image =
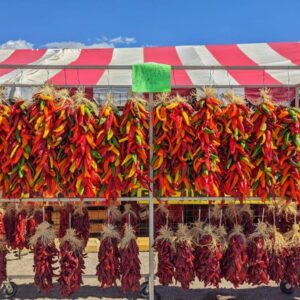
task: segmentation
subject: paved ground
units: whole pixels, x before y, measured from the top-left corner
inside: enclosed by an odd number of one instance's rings
[[[293,300],[295,299],[300,300],[300,292],[296,291],[291,297],[282,293],[276,285],[268,287],[252,287],[245,285],[238,289],[233,289],[231,285],[226,282],[222,283],[221,289],[204,289],[202,284],[197,281],[193,285],[190,290],[186,291],[177,286],[167,287],[156,287],[156,291],[160,294],[162,300],[219,300],[217,299],[228,300],[232,299],[241,300]],[[12,254],[9,254],[8,271],[9,277],[18,284],[18,292],[15,299],[62,299],[59,295],[58,286],[56,286],[51,294],[44,295],[38,293],[36,287],[32,284],[32,280],[20,280],[14,279],[16,274],[25,275],[32,274],[32,254],[28,254],[20,260],[16,259]],[[94,299],[143,299],[132,296],[125,296],[121,294],[118,288],[104,289],[99,288],[96,278],[90,279],[86,278],[80,291],[74,295],[73,299],[85,299],[89,300]],[[97,254],[89,254],[86,260],[86,274],[95,274],[95,267],[97,260]],[[142,269],[142,273],[147,273],[148,257],[146,253],[141,253]],[[3,297],[0,293],[0,299]]]

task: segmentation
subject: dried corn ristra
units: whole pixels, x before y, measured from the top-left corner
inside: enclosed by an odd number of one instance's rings
[[[124,179],[123,190],[125,194],[130,193],[131,195],[135,195],[138,189],[142,188],[150,189],[149,185],[150,181],[148,174],[149,157],[148,132],[149,127],[148,120],[149,117],[143,102],[137,99],[129,99],[124,107],[123,114],[121,118],[120,129],[121,134],[119,142],[121,146],[120,151],[122,158],[121,167],[122,165],[122,172],[124,175]]]
[[[120,137],[120,130],[119,128],[120,118],[118,110],[112,103],[108,101],[100,108],[99,115],[99,126],[98,126],[95,140],[96,144],[96,149],[92,151],[92,155],[97,162],[101,179],[101,185],[100,196],[105,197],[108,201],[113,200],[115,201],[121,196],[123,177],[121,170],[121,162],[120,145],[119,141]]]
[[[10,129],[6,136],[6,141],[8,144],[7,151],[5,154],[5,161],[2,165],[2,171],[4,175],[4,182],[3,193],[4,197],[18,198],[22,197],[23,198],[29,197],[32,193],[32,189],[30,185],[33,179],[34,174],[34,170],[31,159],[32,137],[32,126],[28,120],[28,113],[26,109],[24,101],[20,100],[10,107],[9,118],[8,124]]]
[[[46,85],[42,90],[33,96],[34,103],[29,107],[29,121],[32,125],[34,134],[31,154],[33,158],[34,169],[34,176],[30,184],[33,190],[35,196],[52,197],[56,196],[59,191],[58,186],[55,179],[58,178],[59,170],[56,157],[55,144],[53,141],[55,140],[55,131],[57,124],[57,113],[58,107],[56,106],[55,95],[55,91],[53,87]]]
[[[250,160],[249,139],[251,135],[252,125],[250,118],[250,110],[246,105],[244,99],[233,94],[233,92],[228,92],[225,96],[230,102],[222,112],[221,118],[223,129],[221,136],[220,157],[222,164],[222,176],[223,182],[221,186],[223,187],[223,192],[228,195],[242,199],[250,195],[251,189],[251,172],[254,167]]]
[[[253,124],[252,140],[251,159],[254,166],[252,174],[252,183],[253,195],[260,197],[264,200],[270,197],[274,197],[276,188],[276,177],[278,161],[278,156],[274,134],[279,129],[276,129],[276,123],[277,119],[276,114],[276,108],[270,100],[262,98],[264,101],[256,107],[254,112],[251,117],[251,121]]]
[[[194,131],[192,126],[191,117],[194,111],[192,107],[177,95],[170,103],[163,102],[157,105],[153,112],[154,140],[154,155],[152,160],[152,164],[154,171],[154,175],[155,193],[157,197],[174,195],[177,191],[181,191],[191,188],[191,176],[192,167]]]
[[[213,196],[220,196],[220,177],[221,171],[219,166],[220,164],[220,160],[218,150],[219,145],[220,147],[220,131],[218,127],[218,118],[221,112],[220,105],[221,105],[221,101],[217,99],[213,93],[209,94],[210,90],[206,90],[205,98],[198,100],[196,104],[196,111],[192,119],[195,135],[193,150],[193,171],[192,175],[194,179],[194,186],[196,191],[202,195]]]
[[[279,186],[278,188],[280,196],[300,203],[300,176],[299,172],[300,164],[300,110],[294,107],[286,108],[278,107],[277,113],[279,128],[273,133],[277,144],[279,155]]]
[[[96,147],[95,138],[97,125],[95,116],[97,109],[91,101],[85,98],[83,92],[79,91],[74,96],[73,110],[71,112],[69,119],[69,127],[71,130],[68,141],[69,147],[65,148],[64,153],[65,157],[60,165],[61,174],[62,178],[65,178],[70,185],[71,195],[76,195],[82,197],[95,197],[97,194],[97,188],[100,183],[100,177],[98,173],[98,166],[96,160],[92,154]]]

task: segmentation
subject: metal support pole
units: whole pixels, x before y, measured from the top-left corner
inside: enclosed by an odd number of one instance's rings
[[[295,89],[295,107],[299,108],[300,106],[300,104],[299,101],[300,103],[299,98],[299,89],[298,85]]]
[[[151,180],[150,186],[149,197],[149,300],[154,300],[154,251],[152,245],[153,247],[154,239],[154,208],[153,185],[153,169],[151,163],[153,155],[153,125],[152,120],[153,98],[153,93],[149,93],[149,137],[150,155],[149,159],[150,163],[149,168],[149,176]]]

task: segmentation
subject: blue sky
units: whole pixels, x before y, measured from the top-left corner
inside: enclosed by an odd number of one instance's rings
[[[213,44],[243,43],[281,41],[300,41],[300,0],[187,0],[183,1],[175,0],[68,0],[1,0],[0,37],[0,46],[5,47],[66,47],[113,46],[117,47],[140,46]]]

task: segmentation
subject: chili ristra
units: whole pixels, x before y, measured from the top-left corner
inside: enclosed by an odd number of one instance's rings
[[[220,174],[221,174],[219,153],[218,152],[218,148],[220,145],[220,131],[218,119],[220,117],[221,109],[220,107],[221,101],[217,99],[215,90],[207,87],[204,91],[205,95],[196,102],[196,110],[192,117],[192,123],[195,134],[193,150],[193,174],[195,190],[202,195],[213,196],[220,196]]]
[[[67,229],[65,236],[61,239],[60,244],[60,257],[59,261],[60,267],[60,271],[58,280],[60,287],[60,292],[62,296],[66,297],[70,297],[74,293],[80,289],[80,285],[83,283],[82,276],[84,273],[85,266],[84,261],[85,256],[83,253],[83,242],[76,237],[76,233],[74,229]]]
[[[139,250],[136,242],[136,238],[133,227],[127,224],[126,223],[125,228],[124,235],[120,243],[120,272],[121,288],[123,293],[130,292],[130,291],[135,292],[139,291],[140,287],[141,271],[140,273],[141,263],[139,257]]]
[[[102,288],[107,288],[112,286],[116,286],[116,282],[120,277],[120,255],[118,247],[118,244],[120,240],[120,235],[113,226],[108,224],[108,225],[102,227],[102,231],[101,242],[98,254],[98,264],[96,268],[96,276],[97,276]]]
[[[176,238],[175,242],[176,250],[174,265],[175,265],[175,272],[174,276],[175,280],[181,284],[182,288],[188,289],[190,284],[193,282],[195,277],[194,272],[194,257],[192,243],[192,238],[188,229],[185,224],[179,224],[178,229],[176,233]]]
[[[54,267],[54,266],[58,260],[58,251],[55,245],[55,231],[52,226],[46,221],[37,226],[35,234],[30,238],[30,245],[33,249],[34,255],[34,262],[33,269],[35,273],[34,280],[35,284],[39,291],[46,292],[50,292],[53,287],[53,278],[56,276],[54,272],[57,268]]]
[[[234,287],[237,287],[245,282],[247,278],[248,264],[247,245],[245,236],[242,232],[242,228],[238,225],[236,225],[231,233],[228,238],[229,240],[228,247],[224,255],[222,262],[222,271],[223,277],[234,285]]]
[[[173,233],[170,228],[166,225],[161,227],[159,231],[154,244],[154,248],[157,252],[158,260],[158,264],[157,271],[156,275],[159,279],[160,284],[165,285],[169,285],[173,283],[174,271],[174,265],[175,247],[173,239]]]

